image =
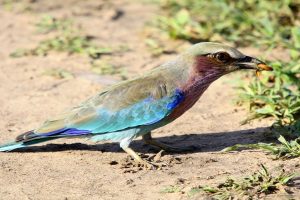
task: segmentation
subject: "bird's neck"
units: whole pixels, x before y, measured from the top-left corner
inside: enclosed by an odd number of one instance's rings
[[[225,74],[221,71],[216,70],[212,68],[207,68],[203,70],[200,71],[194,68],[193,68],[188,72],[189,74],[187,79],[186,79],[184,84],[182,84],[181,88],[180,88],[186,96],[190,96],[194,98],[198,99],[209,86],[210,84]]]
[[[194,76],[190,77],[190,78],[187,82],[181,89],[190,105],[190,107],[196,102],[210,85],[213,82],[223,75],[222,74],[215,72],[210,72],[212,73],[207,73],[202,76],[197,75],[193,77]]]
[[[192,71],[186,73],[190,73],[187,79],[183,81],[182,79],[183,83],[179,88],[179,90],[183,92],[184,96],[184,100],[180,104],[171,114],[169,117],[170,120],[174,120],[180,116],[194,105],[201,96],[209,86],[210,84],[223,75],[223,74],[217,71],[211,70],[209,70],[204,73],[200,74],[198,74]]]

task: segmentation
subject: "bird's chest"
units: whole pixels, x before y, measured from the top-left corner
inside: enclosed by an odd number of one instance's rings
[[[168,117],[168,119],[172,121],[179,117],[193,106],[198,100],[204,92],[207,89],[208,85],[203,87],[191,90],[184,95],[184,99],[172,112]]]

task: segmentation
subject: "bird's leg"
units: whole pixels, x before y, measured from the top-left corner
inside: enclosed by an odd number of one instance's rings
[[[152,145],[169,152],[177,152],[190,151],[194,148],[188,147],[184,148],[174,147],[168,145],[160,142],[153,139],[151,135],[151,132],[148,133],[142,136],[143,139],[146,144]]]
[[[128,147],[122,149],[135,159],[135,161],[136,161],[142,165],[147,169],[158,169],[156,168],[160,169],[164,164],[157,163],[151,162],[144,160],[132,149]]]

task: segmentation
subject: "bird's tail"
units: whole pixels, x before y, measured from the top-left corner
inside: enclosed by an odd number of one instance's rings
[[[60,138],[71,137],[76,137],[89,135],[91,132],[87,130],[81,130],[74,128],[64,128],[45,133],[36,133],[33,131],[29,131],[22,134],[17,137],[14,142],[12,142],[2,145],[0,145],[0,152],[8,151],[12,151],[12,150],[21,148],[33,145],[39,143]]]
[[[21,148],[26,146],[21,142],[11,142],[3,145],[0,145],[0,152],[11,151],[15,149]]]
[[[15,141],[0,145],[0,152],[12,151],[13,150],[25,147],[42,142],[49,141],[47,140],[57,139],[52,137],[46,138],[48,137],[41,137],[41,136],[36,134],[32,131],[29,131],[18,136]]]

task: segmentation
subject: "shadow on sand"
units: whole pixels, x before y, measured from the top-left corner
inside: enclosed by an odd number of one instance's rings
[[[270,129],[267,127],[262,127],[260,128],[243,130],[227,132],[207,133],[198,133],[182,135],[176,135],[161,137],[157,137],[158,135],[154,133],[154,137],[159,141],[175,147],[192,147],[192,150],[187,152],[182,152],[182,154],[188,153],[205,152],[214,152],[222,150],[226,147],[231,146],[237,144],[249,144],[267,141],[263,134]],[[108,143],[110,142],[92,145],[80,143],[64,144],[49,144],[37,146],[32,146],[12,151],[13,152],[20,152],[24,153],[29,152],[48,152],[71,151],[75,150],[84,151],[91,151],[114,152],[123,152],[120,148],[118,143]],[[136,140],[131,143],[131,147],[138,152],[145,153],[153,152],[157,152],[157,149],[151,146],[147,145],[141,140]]]

